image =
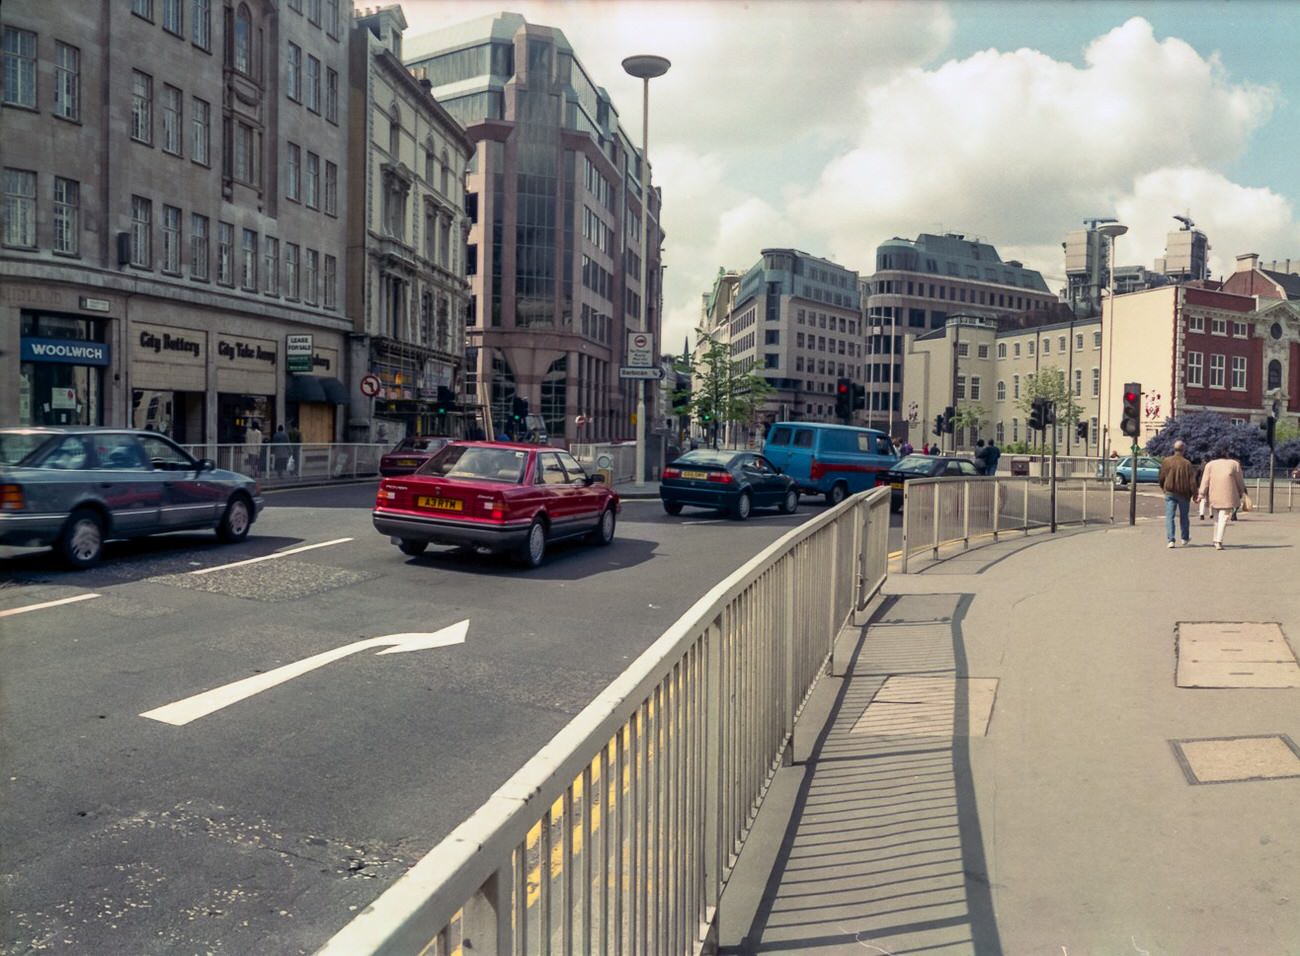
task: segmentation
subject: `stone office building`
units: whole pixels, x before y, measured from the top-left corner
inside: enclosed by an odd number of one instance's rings
[[[132,425],[157,429],[187,444],[237,443],[252,420],[268,433],[279,423],[297,422],[306,441],[328,441],[340,437],[348,395],[341,381],[347,332],[342,269],[346,237],[340,190],[347,174],[346,35],[352,17],[350,0],[290,0],[276,5],[248,0],[123,0],[100,4],[8,0],[0,11],[4,76],[0,162],[4,191],[0,272],[0,422]]]

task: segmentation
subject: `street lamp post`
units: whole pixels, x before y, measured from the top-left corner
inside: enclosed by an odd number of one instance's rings
[[[649,295],[647,285],[647,276],[650,240],[650,171],[648,159],[649,80],[666,73],[671,64],[667,58],[653,55],[635,55],[624,59],[621,64],[627,73],[643,80],[643,125],[641,166],[642,214],[641,218],[642,250],[639,273],[641,304],[639,315],[639,331],[648,331]],[[645,380],[637,379],[637,390],[635,464],[635,481],[642,484],[646,479],[646,427]]]
[[[1102,431],[1109,446],[1109,427],[1111,408],[1110,395],[1113,391],[1113,343],[1115,332],[1114,321],[1115,267],[1115,239],[1128,231],[1128,227],[1118,222],[1100,224],[1096,230],[1109,240],[1107,268],[1107,306],[1102,311],[1102,320],[1103,334],[1107,336],[1106,377],[1106,394],[1105,415],[1101,422]],[[1102,463],[1102,475],[1106,474],[1108,448],[1099,447]],[[1100,415],[1101,403],[1100,395],[1098,405]],[[1110,318],[1105,317],[1109,308]]]

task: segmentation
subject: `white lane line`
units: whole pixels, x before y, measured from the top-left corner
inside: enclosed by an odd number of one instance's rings
[[[0,618],[7,617],[28,612],[87,600],[101,597],[99,593],[87,593],[71,597],[17,608],[0,611]]]
[[[200,569],[188,572],[195,575],[201,575],[278,558],[315,549],[351,541],[352,537],[345,537],[321,543],[304,546],[223,565]]]

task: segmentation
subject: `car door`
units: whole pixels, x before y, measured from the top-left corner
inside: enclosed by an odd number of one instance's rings
[[[95,458],[95,468],[91,479],[94,493],[103,502],[110,514],[112,536],[129,536],[153,533],[161,529],[159,519],[165,473],[154,470],[143,448],[131,433],[102,432],[93,434]]]
[[[607,496],[603,484],[588,482],[586,472],[581,465],[569,452],[561,451],[555,452],[568,475],[575,523],[594,528],[603,510]]]
[[[214,526],[225,503],[225,489],[210,479],[210,473],[200,473],[194,460],[181,449],[160,435],[139,435],[138,439],[155,471],[161,473],[162,487],[159,522],[165,529],[175,529]]]
[[[774,424],[771,428],[764,444],[764,452],[770,462],[777,468],[783,471],[787,471],[789,467],[791,454],[792,428],[785,424]]]
[[[762,455],[751,455],[745,466],[756,489],[754,504],[769,507],[778,505],[783,501],[786,483],[770,462]]]
[[[566,535],[575,533],[576,520],[574,491],[557,451],[546,451],[538,453],[535,485],[542,495],[544,506],[550,518],[553,534]]]

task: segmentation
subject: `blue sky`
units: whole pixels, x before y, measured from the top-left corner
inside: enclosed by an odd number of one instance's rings
[[[508,9],[563,31],[594,80],[608,90],[634,143],[641,140],[641,85],[620,70],[623,56],[657,52],[673,61],[669,73],[651,83],[650,158],[664,195],[666,348],[677,348],[699,321],[700,302],[721,267],[744,271],[770,246],[793,246],[870,275],[878,243],[942,229],[984,238],[1002,253],[1042,272],[1053,290],[1065,285],[1061,241],[1087,217],[1116,217],[1131,228],[1116,246],[1120,263],[1153,266],[1178,213],[1191,216],[1210,238],[1213,274],[1230,272],[1239,253],[1300,262],[1300,14],[1300,0],[1075,0],[954,0],[519,0]],[[481,0],[408,0],[403,6],[413,35],[503,9]]]

